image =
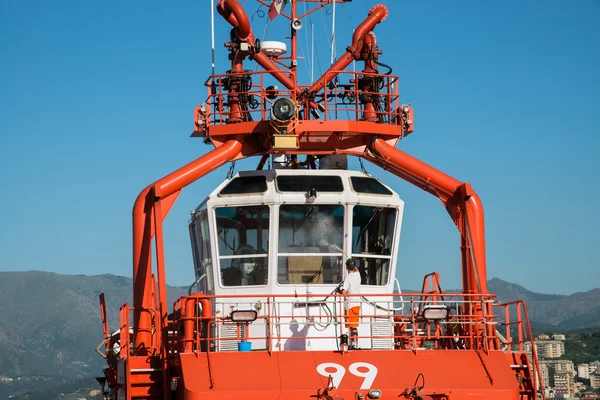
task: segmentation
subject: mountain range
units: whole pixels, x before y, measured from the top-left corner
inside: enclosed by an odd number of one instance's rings
[[[103,338],[100,318],[98,297],[103,291],[106,295],[108,320],[112,330],[118,327],[119,308],[126,302],[131,303],[132,278],[110,275],[89,276],[81,275],[61,275],[49,272],[30,271],[26,272],[0,272],[0,377],[13,378],[11,382],[3,382],[0,378],[0,398],[35,387],[38,391],[79,380],[93,386],[93,377],[101,374],[104,361],[94,350]],[[519,285],[495,278],[488,281],[489,292],[496,294],[500,301],[504,302],[520,299],[525,300],[533,328],[538,331],[559,332],[588,328],[600,327],[600,288],[586,292],[569,295],[559,295],[534,293]],[[184,288],[168,287],[169,303],[188,292]]]

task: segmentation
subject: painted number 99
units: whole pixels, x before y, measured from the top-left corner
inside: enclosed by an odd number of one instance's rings
[[[350,373],[356,376],[364,378],[360,388],[361,390],[370,389],[376,377],[378,370],[374,365],[364,362],[357,362],[350,365],[348,369]],[[333,363],[323,363],[317,366],[317,372],[321,375],[332,379],[332,384],[335,388],[339,388],[341,382],[346,372],[345,367],[339,364]]]

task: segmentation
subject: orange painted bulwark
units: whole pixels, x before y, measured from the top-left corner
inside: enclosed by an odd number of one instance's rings
[[[210,368],[206,354],[180,354],[183,376],[184,398],[202,400],[218,399],[222,400],[243,398],[248,399],[300,399],[307,400],[313,398],[328,385],[328,378],[317,371],[326,363],[331,363],[328,372],[343,368],[345,372],[339,381],[339,388],[329,392],[331,396],[339,395],[346,400],[356,399],[358,394],[363,394],[365,399],[370,389],[382,390],[382,399],[397,399],[404,390],[412,388],[418,375],[422,372],[425,383],[422,393],[426,395],[445,394],[449,400],[515,400],[519,399],[519,388],[513,372],[507,362],[505,353],[497,351],[478,354],[474,351],[452,350],[429,350],[417,351],[402,350],[398,351],[354,351],[344,354],[337,352],[317,352],[305,351],[275,352],[270,355],[266,352],[242,353],[214,353],[210,355]],[[212,374],[212,390],[209,375],[209,368]]]

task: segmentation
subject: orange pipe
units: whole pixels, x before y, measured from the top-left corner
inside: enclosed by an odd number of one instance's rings
[[[485,235],[484,212],[482,203],[477,193],[471,190],[465,206],[468,217],[472,243],[472,250],[475,263],[474,268],[478,275],[473,277],[473,279],[479,282],[481,293],[487,293],[487,273],[486,264],[485,241]]]
[[[135,349],[145,355],[145,348],[150,346],[152,336],[151,317],[147,312],[142,312],[142,308],[152,308],[152,298],[151,294],[153,289],[151,274],[152,270],[151,262],[152,218],[157,197],[165,198],[174,193],[222,165],[234,159],[240,154],[243,144],[244,136],[236,136],[217,148],[148,186],[138,196],[133,208],[133,290]],[[155,196],[151,196],[151,190],[154,186]]]
[[[380,3],[371,9],[367,18],[358,26],[353,35],[353,40],[352,45],[348,47],[346,52],[308,89],[310,93],[317,93],[321,90],[343,70],[353,61],[358,59],[362,48],[364,36],[369,34],[377,24],[381,22],[387,17],[388,13],[387,7]]]
[[[371,149],[382,157],[384,164],[391,164],[391,171],[402,177],[407,176],[413,179],[407,180],[414,184],[420,183],[434,187],[440,196],[451,202],[455,199],[457,205],[465,215],[468,223],[463,223],[462,216],[457,220],[456,216],[451,214],[466,241],[461,241],[461,245],[470,247],[472,258],[468,259],[468,250],[463,257],[463,292],[487,294],[484,218],[483,208],[479,197],[469,186],[390,145],[382,139],[376,137],[371,144]]]
[[[282,84],[290,90],[295,91],[298,96],[302,92],[295,84],[293,79],[291,78],[282,70],[270,59],[265,54],[258,52],[253,55],[253,59],[266,70]]]
[[[192,352],[193,348],[194,336],[195,314],[194,316],[195,308],[195,299],[188,298],[185,302],[184,317],[184,352],[188,353]]]
[[[236,30],[237,37],[241,40],[246,40],[252,32],[248,17],[243,7],[235,0],[220,0],[217,6],[218,13],[226,19]]]
[[[448,198],[452,197],[462,182],[436,169],[425,163],[390,145],[380,138],[376,138],[372,143],[372,148],[383,158],[385,162],[391,164],[402,172],[419,181],[434,187]]]

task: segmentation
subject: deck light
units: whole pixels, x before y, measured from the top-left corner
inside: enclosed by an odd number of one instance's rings
[[[430,321],[435,321],[444,320],[448,318],[449,310],[446,305],[424,305],[423,307],[422,314],[423,318]]]
[[[246,322],[246,323],[255,321],[257,318],[257,312],[254,310],[233,310],[231,313],[230,317],[232,321],[237,322]]]
[[[382,391],[378,389],[371,389],[368,393],[367,397],[368,396],[371,399],[378,399],[381,397],[382,393]]]
[[[271,108],[271,119],[276,121],[283,122],[287,122],[291,120],[295,116],[296,112],[296,107],[294,103],[291,99],[282,97],[275,101]]]

